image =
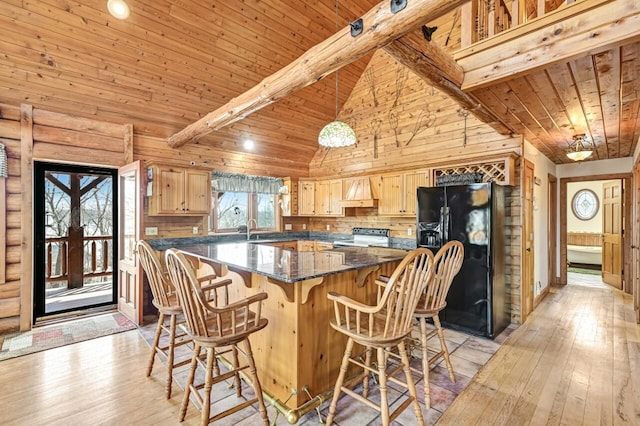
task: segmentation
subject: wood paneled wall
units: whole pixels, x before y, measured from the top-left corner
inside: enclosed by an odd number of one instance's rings
[[[352,175],[371,174],[410,168],[426,168],[467,160],[474,163],[479,159],[511,153],[522,154],[522,138],[502,136],[470,114],[465,118],[464,112],[458,104],[400,65],[383,51],[378,51],[371,60],[366,71],[357,83],[338,117],[353,126],[358,138],[358,145],[351,147],[319,150],[310,165],[309,174],[316,177],[342,177]],[[356,226],[390,228],[392,237],[403,238],[415,238],[415,217],[403,218],[380,217],[376,209],[356,209],[343,218],[309,218],[309,230],[327,233],[327,225],[331,232],[349,233]],[[521,203],[519,185],[510,189],[507,201],[507,280],[512,309],[512,321],[520,323],[520,267]],[[377,157],[374,152],[374,133],[377,141]],[[516,170],[514,182],[519,182],[520,171]]]
[[[189,168],[193,161],[196,167],[228,172],[280,177],[285,176],[299,177],[308,175],[308,168],[297,162],[289,161],[286,158],[278,161],[258,155],[212,148],[199,144],[189,144],[177,149],[173,149],[168,146],[165,139],[134,134],[134,160],[140,160],[151,161]],[[145,207],[144,227],[158,227],[158,235],[145,237],[150,239],[157,238],[170,238],[189,237],[193,236],[192,230],[196,225],[199,229],[198,235],[206,235],[208,231],[208,217],[186,217],[152,216],[146,215],[147,205],[145,197]]]

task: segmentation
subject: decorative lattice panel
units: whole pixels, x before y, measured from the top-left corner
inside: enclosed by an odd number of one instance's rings
[[[434,182],[440,176],[446,176],[473,173],[479,173],[483,174],[483,182],[490,182],[494,181],[503,184],[513,184],[512,180],[513,166],[513,158],[509,157],[493,161],[487,161],[482,163],[459,165],[433,169],[433,174]]]

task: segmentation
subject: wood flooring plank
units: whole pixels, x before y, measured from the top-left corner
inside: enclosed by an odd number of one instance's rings
[[[599,288],[575,285],[553,288],[529,319],[517,329],[475,377],[438,421],[438,425],[555,425],[591,425],[640,424],[640,327],[636,324],[631,297],[611,287],[603,285]]]

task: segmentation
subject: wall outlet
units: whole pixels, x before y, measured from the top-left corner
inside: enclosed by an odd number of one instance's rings
[[[302,224],[302,229],[305,230],[307,229],[307,225],[306,224]]]
[[[158,228],[156,227],[146,227],[145,230],[145,235],[158,235]]]
[[[199,232],[199,228],[196,226],[195,225],[192,229],[192,233],[195,235],[197,235]]]
[[[412,229],[413,228],[409,227],[407,229],[407,235],[410,236],[412,235]]]
[[[331,230],[331,227],[328,223],[326,226],[326,230],[329,231]]]
[[[285,224],[284,227],[285,230],[292,230],[292,224]]]

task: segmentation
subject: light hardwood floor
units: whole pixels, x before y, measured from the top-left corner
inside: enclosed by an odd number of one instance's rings
[[[640,425],[640,327],[635,323],[631,297],[610,287],[601,288],[582,285],[569,285],[565,287],[552,288],[550,293],[524,324],[517,329],[476,376],[439,420],[438,425],[553,425],[557,424],[576,425],[585,424],[604,425],[623,424]]]
[[[602,288],[570,285],[562,288],[554,288],[524,324],[515,331],[475,377],[439,420],[439,425],[611,424],[640,424],[640,327],[635,323],[630,297],[608,287]],[[148,379],[144,374],[150,348],[137,331],[131,331],[0,362],[0,425],[176,425],[182,391],[174,384],[174,397],[167,401],[163,394],[165,375],[161,367]],[[191,404],[184,425],[199,424],[199,414]],[[356,424],[360,409],[355,406],[346,410],[351,413],[344,425]],[[244,426],[254,425],[253,416],[239,421]],[[397,423],[408,426],[414,423],[413,416]],[[319,424],[311,415],[307,424]],[[375,419],[362,424],[379,424]],[[281,416],[276,423],[286,424]]]

